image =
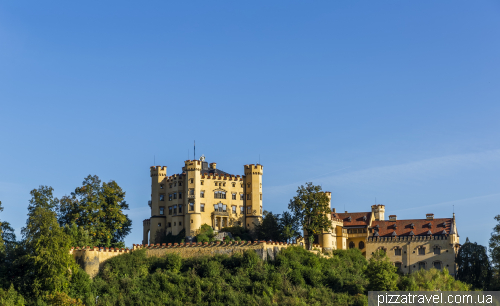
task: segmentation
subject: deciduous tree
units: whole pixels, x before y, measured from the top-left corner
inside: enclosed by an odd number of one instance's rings
[[[288,208],[292,212],[294,219],[298,221],[304,230],[307,231],[309,247],[309,249],[314,239],[314,235],[318,235],[326,231],[332,230],[332,225],[328,216],[331,212],[329,203],[329,199],[325,193],[322,190],[321,186],[317,186],[309,182],[304,186],[300,186],[297,191],[297,195],[292,199],[290,201]]]
[[[477,244],[478,243],[471,243],[468,238],[467,238],[465,243],[460,248],[456,258],[457,270],[457,279],[468,284],[472,285],[475,289],[488,290],[492,275],[492,269],[485,247]]]
[[[61,225],[65,225],[72,226],[73,222],[80,228],[88,232],[95,245],[109,247],[124,247],[124,239],[129,233],[131,229],[131,221],[124,212],[129,207],[125,200],[125,193],[115,181],[111,181],[108,183],[102,183],[98,177],[89,175],[83,182],[81,187],[77,187],[71,195],[63,197],[59,208],[59,214],[58,219]]]
[[[398,279],[397,268],[390,261],[386,254],[383,250],[377,250],[370,259],[365,273],[369,281],[369,285],[367,286],[367,290],[372,291],[392,291],[397,290]]]

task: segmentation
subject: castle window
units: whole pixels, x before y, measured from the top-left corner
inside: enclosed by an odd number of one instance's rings
[[[160,201],[164,201],[164,194],[160,194]]]
[[[160,189],[163,189],[164,188],[164,184],[160,184]]]
[[[193,223],[193,220],[191,220],[191,223]]]
[[[252,211],[251,208],[252,210],[251,206],[247,206],[247,214],[251,214],[252,212]]]
[[[168,209],[169,211],[169,215],[172,215],[172,206],[169,206]]]
[[[205,204],[200,204],[200,211],[203,212],[205,211]]]
[[[172,201],[173,195],[171,194],[169,194],[169,201]]]
[[[174,215],[177,214],[177,205],[174,205],[173,207],[173,211]]]
[[[395,256],[401,256],[402,254],[401,248],[395,248]]]
[[[222,205],[222,211],[225,212],[226,212],[227,206],[226,205]]]
[[[236,193],[232,193],[232,200],[236,200]]]
[[[204,181],[202,179],[200,182],[201,185],[204,185]]]
[[[418,265],[418,269],[425,269],[425,262],[419,262]]]
[[[168,227],[171,227],[171,222],[168,222]]]
[[[174,187],[178,186],[177,185],[176,181],[175,183],[174,181]]]
[[[222,183],[219,183],[219,186],[222,186]]]
[[[349,249],[351,249],[355,248],[355,243],[351,241],[349,244]]]
[[[225,199],[226,199],[226,192],[224,191],[215,191],[214,194],[214,198]]]
[[[218,182],[214,182],[215,186],[218,186]]]
[[[177,199],[177,193],[173,193],[173,199]]]
[[[434,249],[434,254],[436,255],[440,255],[441,251],[441,249],[437,246],[435,246]]]
[[[161,223],[158,223],[158,227],[161,227]]]
[[[179,186],[182,186],[182,182],[179,182]]]
[[[235,214],[236,214],[236,206],[232,206],[232,213]]]
[[[424,247],[420,247],[418,250],[418,255],[425,255],[425,248]]]
[[[190,181],[191,184],[194,183],[194,179],[191,178]]]
[[[182,222],[179,222],[179,226],[182,226]]]
[[[249,183],[247,183],[248,188],[250,188],[251,184]]]
[[[400,271],[402,268],[402,263],[400,262],[395,262],[395,267]]]
[[[160,215],[164,215],[164,207],[160,207]]]
[[[179,214],[182,214],[182,209],[183,205],[179,204],[178,206],[179,212]]]
[[[176,226],[176,222],[174,222],[174,226]]]
[[[236,185],[236,183],[232,183],[232,187],[235,187]]]
[[[240,196],[240,200],[244,200],[244,194],[241,193]]]
[[[226,183],[223,183],[223,187],[227,186],[226,185]]]
[[[194,211],[194,204],[195,203],[191,202],[189,204],[189,209],[190,211]]]
[[[358,248],[361,250],[365,248],[365,245],[363,241],[360,241],[358,245]]]
[[[251,194],[247,194],[247,200],[251,200]]]
[[[170,188],[172,188],[172,184],[170,182],[169,187]]]
[[[192,188],[190,189],[189,190],[189,195],[194,195],[194,189]]]
[[[243,183],[242,184],[241,182],[240,187],[243,188]]]
[[[178,195],[179,195],[179,199],[182,199],[182,192],[179,192]]]
[[[262,200],[262,194],[260,194],[260,200]]]
[[[244,214],[244,206],[240,206],[240,213],[243,214]]]
[[[200,198],[204,198],[204,195],[205,191],[200,191]]]
[[[441,269],[441,265],[442,266],[440,261],[437,261],[433,263],[433,267],[436,269]]]

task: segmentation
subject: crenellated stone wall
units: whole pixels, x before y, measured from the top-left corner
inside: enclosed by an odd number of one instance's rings
[[[298,244],[290,244],[279,242],[267,242],[263,241],[245,242],[219,242],[209,243],[183,243],[147,245],[134,245],[132,249],[120,249],[91,247],[77,248],[72,248],[70,252],[74,257],[76,261],[82,268],[92,278],[96,276],[107,260],[116,256],[142,249],[146,249],[146,256],[151,257],[161,257],[169,253],[176,253],[184,258],[204,256],[223,255],[230,255],[241,254],[248,250],[254,250],[262,260],[273,260],[278,253],[283,249]]]

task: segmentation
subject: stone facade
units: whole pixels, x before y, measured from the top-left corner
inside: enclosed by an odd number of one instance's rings
[[[241,254],[246,251],[251,250],[256,252],[261,259],[266,260],[273,260],[278,253],[284,248],[293,246],[293,244],[280,243],[274,242],[256,241],[254,242],[236,242],[194,243],[167,244],[145,245],[134,245],[132,250],[100,248],[95,247],[77,248],[72,248],[70,252],[74,257],[76,261],[91,278],[95,277],[106,261],[111,258],[138,250],[142,249],[146,249],[146,256],[151,257],[161,257],[172,252],[178,254],[184,258],[204,256],[223,255],[228,255]]]
[[[343,249],[358,248],[368,260],[379,249],[384,249],[392,262],[404,273],[410,273],[417,270],[435,268],[440,269],[447,268],[451,275],[456,275],[455,259],[460,246],[454,213],[452,218],[434,218],[434,214],[427,214],[425,219],[417,219],[397,220],[397,215],[390,215],[388,220],[385,219],[385,205],[372,205],[370,212],[351,212],[337,213],[334,207],[329,217],[332,223],[333,231],[314,236],[315,242],[319,244],[325,252],[334,249]],[[304,238],[308,233],[304,232]]]
[[[196,236],[202,224],[207,224],[218,230],[224,227],[237,225],[252,229],[262,220],[262,182],[263,166],[258,164],[244,165],[244,175],[233,175],[218,169],[216,163],[208,163],[203,156],[198,160],[186,160],[181,174],[175,174],[167,177],[167,166],[150,167],[150,175],[152,180],[151,191],[151,199],[149,203],[151,210],[151,217],[143,221],[143,244],[155,243],[157,234],[169,233],[176,235],[185,229],[186,236]]]

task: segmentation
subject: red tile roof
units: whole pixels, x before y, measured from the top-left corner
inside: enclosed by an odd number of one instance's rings
[[[343,220],[344,226],[344,227],[353,226],[367,226],[371,223],[370,222],[372,212],[355,212],[351,213],[332,213],[332,218],[337,218]],[[351,221],[349,221],[348,217],[351,217]],[[364,215],[366,217],[364,221],[363,219]]]
[[[372,221],[372,228],[376,228],[378,224],[378,232],[380,237],[387,236],[391,236],[395,230],[397,236],[404,236],[409,235],[412,230],[415,236],[422,235],[428,235],[428,230],[434,235],[442,235],[444,229],[449,235],[453,219],[451,218],[438,218],[433,220],[421,219],[414,219],[391,221]],[[373,230],[372,235],[376,232]],[[411,224],[415,225],[411,228]],[[396,225],[396,228],[393,226]]]

